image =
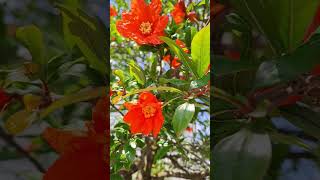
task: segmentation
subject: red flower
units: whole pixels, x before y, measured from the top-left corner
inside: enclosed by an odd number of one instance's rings
[[[6,105],[10,102],[11,98],[3,89],[0,89],[0,111],[2,111]]]
[[[174,69],[179,68],[181,64],[179,61],[178,57],[175,56],[172,60],[171,62],[171,55],[169,54],[165,56],[163,56],[163,59],[161,59],[169,64],[171,63],[171,67]]]
[[[170,63],[171,57],[171,55],[169,54],[164,56],[163,56],[162,60],[168,63]]]
[[[280,101],[277,105],[280,106],[286,106],[294,104],[297,102],[302,100],[304,98],[300,95],[291,95],[286,98]]]
[[[157,99],[152,93],[148,92],[144,92],[139,95],[139,97],[138,102],[133,104],[134,103],[124,103],[125,107],[129,110],[127,114],[124,117],[124,121],[130,125],[130,129],[132,134],[141,133],[145,135],[149,135],[151,132],[155,138],[156,137],[160,131],[161,127],[162,127],[164,122],[164,118],[162,114],[162,111],[161,102],[157,100]]]
[[[110,17],[114,17],[117,16],[117,12],[115,8],[112,6],[110,6]]]
[[[192,22],[196,22],[198,18],[197,19],[197,15],[196,12],[193,11],[188,14],[188,19]]]
[[[235,50],[225,50],[224,52],[225,56],[226,56],[232,60],[240,60],[241,56],[240,52]]]
[[[193,128],[191,127],[187,127],[186,130],[188,132],[192,132],[193,130]]]
[[[174,57],[171,63],[171,67],[174,69],[176,69],[180,67],[181,66],[181,62],[180,64],[178,57]]]
[[[320,76],[320,65],[316,65],[315,69],[314,67],[311,73],[313,76]]]
[[[47,128],[43,135],[47,141],[57,152],[61,154],[60,158],[54,162],[54,163],[48,170],[44,176],[43,180],[94,180],[109,179],[109,169],[108,165],[109,159],[109,151],[107,134],[109,134],[108,130],[109,124],[107,109],[109,105],[109,101],[106,97],[99,100],[93,110],[92,116],[93,122],[88,125],[88,131],[65,131],[52,128]]]
[[[168,21],[168,16],[164,15],[165,16],[160,16],[161,11],[162,9],[162,5],[160,0],[152,0],[150,4],[146,4],[145,0],[132,0],[131,11],[122,13],[122,19],[116,22],[116,26],[118,31],[121,35],[125,37],[133,40],[140,45],[148,44],[152,45],[156,45],[164,43],[158,38],[165,35],[164,30],[167,25]]]
[[[304,37],[304,41],[307,41],[316,30],[319,27],[320,23],[320,6],[319,6],[314,17],[312,22],[309,26],[306,32]]]
[[[220,13],[225,9],[225,6],[221,4],[214,2],[210,4],[211,8],[210,6],[211,12],[210,10],[211,17],[215,17],[216,16]]]
[[[185,43],[182,41],[178,39],[176,39],[176,44],[181,48],[185,51],[183,52],[189,53],[189,51],[186,47]]]
[[[184,20],[186,16],[186,9],[185,4],[183,0],[180,0],[174,7],[174,9],[171,14],[176,24],[179,24],[184,21]]]

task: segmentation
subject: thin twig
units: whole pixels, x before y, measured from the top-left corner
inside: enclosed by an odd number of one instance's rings
[[[0,128],[0,134],[1,138],[7,142],[10,145],[14,147],[15,147],[15,149],[27,158],[40,172],[45,173],[46,171],[44,167],[28,152],[22,148],[19,144],[17,144],[13,137],[5,132],[1,126]]]
[[[110,103],[113,108],[119,113],[123,116],[125,115],[114,105],[115,104]]]

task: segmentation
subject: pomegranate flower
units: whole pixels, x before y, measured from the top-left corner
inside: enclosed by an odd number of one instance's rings
[[[51,128],[46,129],[43,135],[47,142],[61,155],[48,170],[45,174],[43,180],[94,180],[109,179],[109,151],[108,147],[109,142],[107,137],[109,124],[108,125],[109,119],[108,121],[109,113],[106,111],[109,105],[109,101],[106,97],[99,100],[93,110],[92,117],[93,121],[88,126],[88,131],[67,131]]]
[[[160,0],[152,0],[150,4],[148,4],[143,0],[132,0],[131,7],[131,11],[122,13],[122,19],[116,22],[116,27],[118,31],[121,35],[134,41],[140,45],[158,45],[163,43],[159,37],[165,35],[164,30],[168,23],[168,15],[161,16],[160,14],[162,10],[162,5]]]
[[[124,121],[130,125],[130,129],[132,134],[141,133],[145,135],[149,135],[151,132],[155,138],[159,133],[162,127],[164,122],[164,118],[162,114],[162,111],[161,102],[157,100],[157,99],[152,93],[148,92],[144,92],[139,95],[138,103],[128,103],[128,102],[124,104],[127,109],[129,110],[128,112],[124,117]]]
[[[185,19],[186,15],[186,9],[185,4],[183,0],[180,0],[176,5],[175,3],[174,9],[171,14],[175,23],[178,24],[182,23]]]
[[[110,17],[114,17],[117,16],[117,12],[115,8],[112,6],[110,6]]]
[[[11,98],[3,89],[0,89],[0,112],[3,110],[6,105],[10,102]]]

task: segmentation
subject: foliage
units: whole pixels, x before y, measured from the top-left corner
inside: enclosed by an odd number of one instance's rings
[[[218,13],[214,14],[213,44],[219,44],[219,47],[213,47],[213,70],[214,78],[212,86],[213,106],[213,117],[212,125],[214,129],[212,141],[214,145],[213,155],[214,178],[221,180],[243,179],[248,180],[276,179],[282,175],[281,166],[286,158],[296,158],[297,152],[289,150],[290,147],[299,147],[299,151],[317,162],[319,161],[318,147],[319,117],[319,95],[313,92],[319,92],[319,76],[318,72],[319,60],[319,36],[315,30],[319,25],[317,10],[319,1],[311,1],[307,3],[300,1],[271,1],[231,0],[217,3]],[[226,34],[232,36],[231,42],[220,43]],[[299,128],[292,131],[288,126],[281,126],[282,122]],[[232,7],[228,11],[226,7]]]

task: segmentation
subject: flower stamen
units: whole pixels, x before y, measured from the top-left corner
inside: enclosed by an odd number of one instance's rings
[[[155,116],[156,110],[156,108],[150,105],[148,105],[142,108],[143,115],[144,113],[145,118],[149,118]]]
[[[148,22],[143,22],[140,24],[140,28],[139,29],[142,33],[143,34],[150,34],[152,29],[151,27],[152,27],[151,23],[147,21]]]

